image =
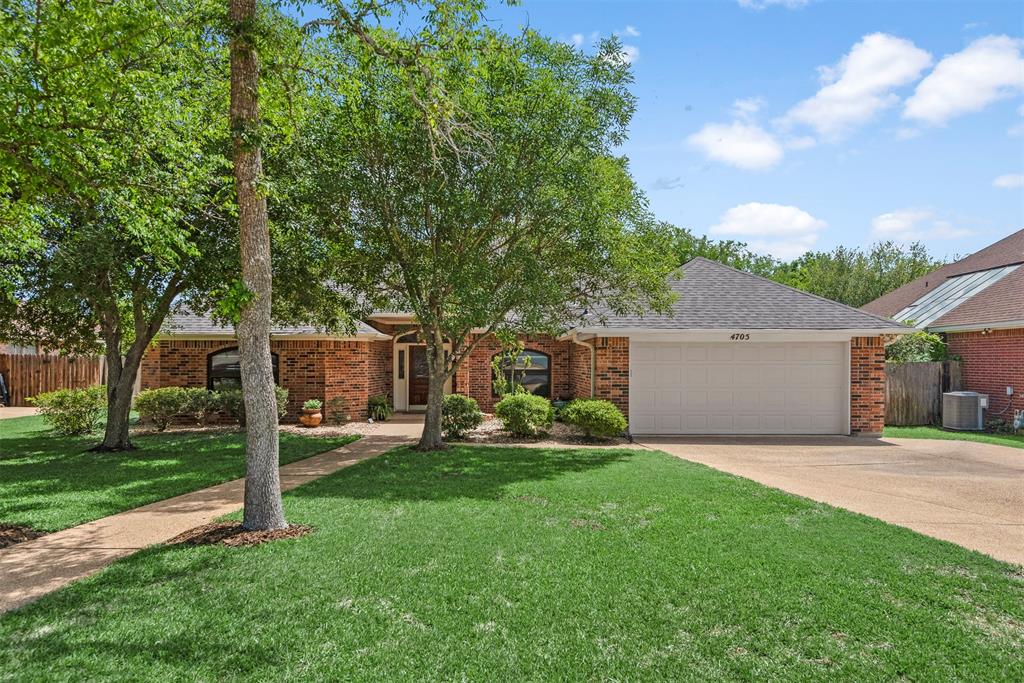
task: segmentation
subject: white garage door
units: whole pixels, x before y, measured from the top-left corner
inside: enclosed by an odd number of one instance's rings
[[[630,431],[635,434],[847,434],[849,402],[847,343],[764,343],[744,342],[722,343],[649,343],[630,341]]]

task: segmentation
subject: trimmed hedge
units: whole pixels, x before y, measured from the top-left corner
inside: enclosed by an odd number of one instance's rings
[[[495,414],[502,423],[505,430],[516,436],[533,436],[552,427],[554,419],[554,410],[549,400],[543,397],[527,393],[508,394],[495,405]]]
[[[81,389],[65,389],[44,393],[28,398],[28,403],[38,408],[47,423],[58,433],[64,435],[79,435],[92,433],[103,416],[107,403],[106,388],[103,384]]]
[[[620,410],[612,403],[606,400],[590,399],[578,399],[572,401],[560,411],[560,418],[566,424],[579,430],[588,438],[607,438],[620,435],[627,429],[627,420]]]
[[[445,438],[455,439],[463,437],[468,432],[480,426],[484,418],[476,400],[471,397],[460,394],[450,394],[443,397],[442,414],[442,431]]]
[[[187,389],[180,387],[166,387],[143,390],[137,395],[134,402],[134,407],[138,412],[141,420],[153,423],[158,431],[164,431],[173,421],[176,416],[188,412],[194,394],[190,394]],[[206,393],[210,393],[205,390],[200,390]]]

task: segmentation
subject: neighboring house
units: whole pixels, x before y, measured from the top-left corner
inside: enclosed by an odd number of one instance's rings
[[[916,327],[945,335],[950,353],[963,358],[965,388],[990,395],[988,416],[1012,419],[1014,410],[1024,410],[1024,229],[969,256],[942,267],[864,306],[865,311],[903,321],[911,321]]]
[[[532,391],[551,398],[599,397],[613,401],[628,417],[633,434],[879,434],[884,422],[884,343],[909,329],[891,321],[697,257],[682,267],[683,277],[670,283],[679,296],[669,315],[613,316],[580,325],[559,336],[528,336],[515,378]],[[400,313],[380,313],[360,322],[353,335],[343,337],[322,334],[311,328],[278,328],[271,333],[277,381],[290,391],[290,416],[294,416],[305,399],[342,397],[352,419],[365,419],[368,396],[389,393],[398,411],[423,410],[427,388],[424,346],[417,341],[414,318]],[[206,386],[212,388],[237,385],[239,374],[234,334],[203,317],[187,315],[172,318],[143,362],[142,386]],[[494,407],[492,360],[501,349],[494,337],[483,340],[458,370],[448,390],[473,396],[487,412]]]

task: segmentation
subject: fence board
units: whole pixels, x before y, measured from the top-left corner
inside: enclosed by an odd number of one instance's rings
[[[27,398],[45,392],[65,388],[81,388],[102,383],[104,359],[98,356],[64,356],[40,354],[0,354],[0,372],[3,376],[10,395],[10,406],[27,406]]]
[[[941,422],[942,393],[962,389],[962,365],[960,361],[943,361],[945,362],[886,363],[886,425],[905,426],[937,424]]]

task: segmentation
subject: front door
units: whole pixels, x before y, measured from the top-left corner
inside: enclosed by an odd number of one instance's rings
[[[417,406],[425,406],[428,400],[429,376],[425,346],[409,346],[410,359],[409,363],[410,367],[408,387],[408,402],[410,407]]]

